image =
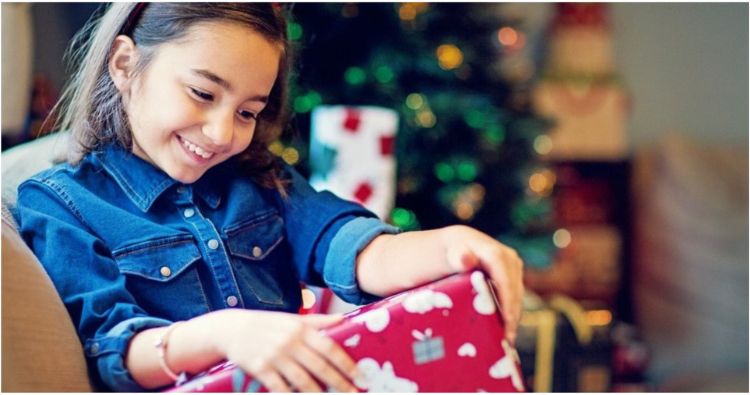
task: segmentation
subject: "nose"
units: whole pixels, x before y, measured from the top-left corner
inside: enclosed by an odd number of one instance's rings
[[[215,146],[220,147],[224,147],[228,145],[232,142],[234,131],[234,111],[227,114],[226,110],[221,112],[218,112],[210,119],[205,123],[202,129],[204,135],[208,137]]]

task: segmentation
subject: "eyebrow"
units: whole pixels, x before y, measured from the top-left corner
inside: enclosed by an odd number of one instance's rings
[[[229,82],[210,71],[203,69],[190,69],[194,74],[198,75],[207,79],[219,85],[230,92],[234,89]],[[256,95],[247,99],[253,101],[257,101],[265,103],[268,101],[268,96],[264,95]]]

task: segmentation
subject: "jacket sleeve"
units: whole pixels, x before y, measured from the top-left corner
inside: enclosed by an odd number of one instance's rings
[[[326,286],[346,302],[357,304],[365,304],[380,298],[364,292],[359,288],[356,276],[356,257],[374,238],[383,233],[398,233],[399,229],[382,222],[372,213],[359,204],[339,198],[329,191],[316,192],[302,176],[289,166],[285,169],[291,178],[291,184],[287,189],[288,196],[280,199],[283,207],[284,219],[295,265],[302,280],[311,285]]]
[[[171,321],[148,316],[125,287],[125,279],[104,243],[90,231],[79,211],[60,189],[36,180],[29,180],[19,186],[18,213],[21,235],[45,268],[69,313],[76,328],[90,366],[95,366],[102,381],[113,391],[142,391],[126,369],[124,359],[130,341],[135,334],[144,329],[168,325]]]

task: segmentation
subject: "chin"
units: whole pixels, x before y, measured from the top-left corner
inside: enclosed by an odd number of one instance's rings
[[[175,172],[168,175],[175,180],[184,184],[191,184],[199,180],[203,176],[204,172],[178,172],[180,173]]]

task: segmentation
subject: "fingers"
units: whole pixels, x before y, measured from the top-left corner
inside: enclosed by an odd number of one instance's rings
[[[499,295],[503,319],[505,326],[506,336],[511,343],[515,345],[515,340],[517,336],[518,325],[522,311],[523,283],[523,262],[514,250],[501,244],[497,243],[480,255],[482,267],[486,270],[490,277],[496,284]]]
[[[295,354],[297,361],[328,387],[337,392],[356,392],[356,388],[334,367],[323,359],[321,355],[306,347],[300,347]]]
[[[315,328],[324,328],[334,324],[342,320],[344,315],[338,314],[310,314],[299,317],[306,324],[311,326]]]
[[[347,376],[348,379],[352,381],[356,379],[358,372],[357,366],[350,356],[336,343],[331,339],[314,330],[309,330],[305,335],[305,342],[314,351],[325,359],[325,365],[331,365]]]
[[[447,258],[448,264],[453,272],[458,273],[466,272],[478,266],[479,264],[479,259],[467,246],[464,248],[456,248],[450,249],[447,253]]]
[[[289,357],[284,356],[276,359],[274,365],[289,383],[294,388],[303,392],[324,392],[320,386],[313,378],[308,371],[301,366],[296,361],[289,358]]]
[[[256,373],[255,378],[265,387],[271,392],[282,392],[287,393],[292,392],[291,388],[287,384],[275,370],[271,369],[267,369]]]

